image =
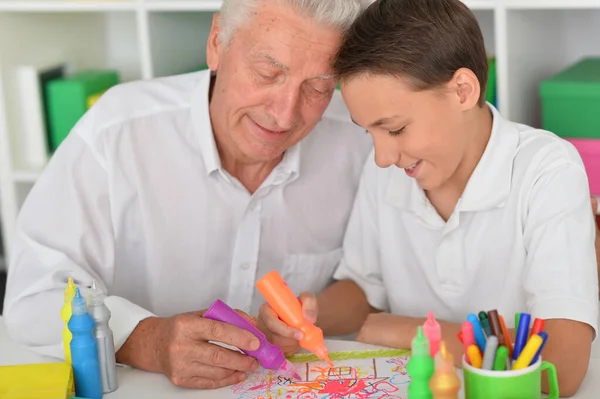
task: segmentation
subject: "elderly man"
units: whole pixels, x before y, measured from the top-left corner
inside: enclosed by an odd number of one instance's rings
[[[259,344],[249,332],[203,318],[201,311],[218,298],[243,311],[256,314],[263,300],[255,289],[255,281],[271,269],[278,269],[296,292],[322,289],[328,284],[341,255],[342,240],[363,165],[372,145],[367,133],[352,124],[339,94],[334,94],[336,83],[330,68],[343,34],[370,0],[224,0],[220,16],[215,16],[207,48],[207,60],[211,71],[126,84],[109,91],[72,131],[32,190],[19,216],[17,240],[9,270],[5,317],[10,337],[41,353],[62,356],[60,311],[67,279],[71,275],[80,287],[88,287],[94,278],[107,293],[106,303],[111,311],[118,361],[138,368],[166,374],[174,384],[185,387],[213,388],[238,382],[258,364],[254,359],[208,343],[212,339],[250,350]]]

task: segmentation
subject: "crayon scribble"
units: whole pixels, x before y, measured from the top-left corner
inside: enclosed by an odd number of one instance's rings
[[[406,399],[409,379],[406,370],[407,356],[366,359],[351,359],[339,361],[334,361],[334,368],[329,367],[325,362],[295,363],[296,372],[303,377],[299,381],[282,377],[277,375],[271,371],[262,369],[250,375],[248,379],[232,387],[232,398],[241,399]]]

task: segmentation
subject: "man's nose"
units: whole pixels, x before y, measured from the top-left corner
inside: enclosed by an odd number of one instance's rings
[[[279,95],[274,98],[272,104],[272,115],[276,122],[279,129],[284,130],[291,130],[297,122],[299,114],[300,98],[300,92],[299,88],[287,88],[289,89],[282,90]]]

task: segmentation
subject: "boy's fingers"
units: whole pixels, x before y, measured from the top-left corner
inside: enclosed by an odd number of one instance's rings
[[[306,292],[299,294],[299,299],[302,304],[303,314],[306,319],[314,324],[317,320],[318,314],[318,305],[317,300],[314,294]]]

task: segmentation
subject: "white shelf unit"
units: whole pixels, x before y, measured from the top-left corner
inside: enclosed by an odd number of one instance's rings
[[[19,125],[15,117],[15,67],[49,55],[68,57],[77,69],[88,67],[113,68],[118,70],[123,81],[145,79],[190,71],[205,63],[204,49],[213,14],[220,6],[221,0],[114,0],[102,1],[84,0],[74,1],[52,0],[0,0],[0,214],[5,250],[9,252],[14,235],[16,217],[24,199],[39,175],[40,168],[32,168],[21,161],[23,151]],[[483,31],[488,52],[496,57],[498,107],[507,118],[539,127],[538,83],[584,56],[600,56],[600,0],[464,0],[477,16]]]

